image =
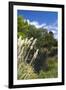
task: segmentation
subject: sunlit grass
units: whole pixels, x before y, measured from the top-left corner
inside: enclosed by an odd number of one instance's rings
[[[58,75],[58,63],[56,59],[58,58],[48,58],[48,69],[46,70],[41,70],[38,74],[34,72],[34,71],[33,67],[23,62],[19,63],[18,68],[18,76],[17,74],[18,78],[17,76],[18,80],[25,79],[35,79],[48,78],[56,78]]]
[[[33,79],[37,78],[37,74],[35,73],[34,72],[33,68],[29,65],[23,62],[22,62],[18,65],[17,70],[17,78],[18,80],[25,79]]]

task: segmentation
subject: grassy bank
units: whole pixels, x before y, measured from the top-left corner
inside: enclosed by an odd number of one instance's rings
[[[17,67],[18,71],[17,76],[18,80],[25,79],[36,79],[49,78],[56,78],[58,75],[58,65],[57,58],[53,57],[54,58],[48,58],[48,66],[47,70],[42,70],[38,73],[36,73],[34,72],[34,68],[31,66],[23,62],[18,62],[18,66]]]

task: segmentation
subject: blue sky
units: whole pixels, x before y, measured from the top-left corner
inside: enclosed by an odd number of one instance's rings
[[[30,25],[35,25],[37,29],[38,28],[42,28],[40,27],[45,28],[49,31],[51,31],[55,34],[54,35],[56,39],[58,35],[58,13],[56,12],[42,11],[38,11],[24,10],[18,10],[17,13],[17,15],[23,16],[26,21],[27,19],[28,23],[32,24]]]

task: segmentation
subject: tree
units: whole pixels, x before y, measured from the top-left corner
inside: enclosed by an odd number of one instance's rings
[[[18,27],[17,25],[18,29],[18,36],[22,35],[20,36],[25,37],[26,37],[27,33],[29,29],[29,26],[27,20],[26,22],[22,16],[18,16],[17,21],[17,23]]]

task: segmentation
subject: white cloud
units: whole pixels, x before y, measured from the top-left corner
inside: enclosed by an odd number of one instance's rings
[[[27,20],[28,24],[33,25],[35,25],[36,28],[41,28],[47,25],[46,24],[46,23],[39,24],[37,21],[30,21],[28,18]]]
[[[57,26],[47,25],[44,27],[43,28],[50,30],[48,31],[55,30],[57,31],[58,27]]]
[[[58,25],[57,20],[53,23],[48,25],[45,23],[39,24],[39,22],[35,21],[30,21],[28,18],[27,20],[28,24],[33,25],[35,25],[36,28],[43,28],[48,30],[48,32],[51,31],[54,33],[54,36],[57,40],[58,32]]]
[[[32,25],[35,25],[37,29],[38,28],[41,28],[45,26],[46,24],[45,23],[41,24],[37,23],[39,22],[34,21],[29,23]]]

